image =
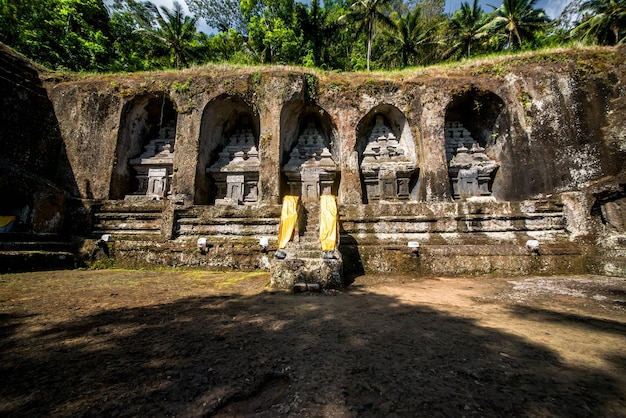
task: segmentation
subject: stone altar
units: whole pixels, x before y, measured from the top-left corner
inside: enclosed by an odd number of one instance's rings
[[[499,164],[484,153],[485,149],[471,137],[470,133],[459,122],[447,122],[446,127],[446,155],[450,158],[448,164],[453,196],[456,199],[465,199],[470,197],[491,195],[491,185]],[[466,146],[470,146],[469,150]]]
[[[327,142],[318,131],[313,122],[309,121],[306,128],[298,138],[297,142],[290,153],[290,158],[283,168],[288,180],[289,191],[291,195],[301,196],[303,202],[317,201],[321,195],[331,194],[339,169],[332,156],[327,146]]]
[[[367,201],[384,201],[409,200],[410,194],[410,189],[409,185],[411,177],[416,169],[415,164],[407,158],[405,150],[389,127],[385,125],[383,116],[377,115],[375,125],[370,134],[367,145],[363,153],[363,158],[360,166],[365,186],[365,193]]]
[[[218,161],[206,168],[206,172],[212,175],[217,185],[217,193],[216,204],[235,205],[256,203],[258,199],[258,183],[260,162],[259,155],[252,130],[247,128],[242,128],[236,130],[230,137],[227,144],[219,154]]]
[[[135,195],[145,196],[154,199],[161,199],[166,197],[170,194],[171,182],[173,174],[174,147],[175,139],[175,128],[172,124],[161,128],[157,138],[150,140],[148,144],[144,147],[144,152],[137,157],[130,160],[130,164],[136,172],[136,178],[138,182],[138,187]]]

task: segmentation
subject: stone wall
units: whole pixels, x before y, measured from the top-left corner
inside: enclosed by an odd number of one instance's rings
[[[363,148],[359,130],[360,122],[374,114],[382,114],[397,125],[396,112],[406,121],[405,136],[410,135],[420,171],[415,201],[449,201],[450,185],[443,141],[446,117],[464,121],[486,149],[485,153],[501,165],[493,184],[493,195],[497,200],[514,201],[584,188],[594,181],[623,173],[623,123],[615,116],[623,107],[623,50],[609,50],[598,56],[592,52],[561,53],[550,62],[516,59],[497,64],[508,69],[501,75],[470,68],[443,75],[425,76],[417,72],[394,76],[383,74],[317,74],[276,69],[239,71],[230,74],[214,69],[200,69],[187,72],[88,77],[69,81],[50,80],[45,84],[55,109],[80,198],[109,199],[116,170],[132,156],[119,152],[129,140],[126,132],[150,98],[160,104],[164,97],[172,101],[176,112],[176,154],[173,192],[193,201],[198,194],[200,203],[209,202],[205,165],[215,156],[222,136],[239,114],[246,113],[257,119],[256,133],[262,167],[259,180],[261,201],[280,203],[280,170],[295,134],[303,129],[304,119],[312,114],[321,114],[320,121],[333,144],[331,151],[340,166],[341,176],[338,197],[341,204],[363,203],[358,150]],[[580,60],[598,61],[599,66],[581,69]]]
[[[250,268],[266,265],[256,242],[260,236],[271,235],[278,222],[281,200],[291,187],[283,170],[306,127],[313,124],[337,170],[332,187],[338,198],[346,268],[356,271],[386,271],[392,269],[443,274],[498,271],[539,272],[560,271],[564,265],[576,266],[577,271],[604,271],[606,257],[623,258],[625,182],[626,127],[624,123],[626,68],[623,48],[561,50],[474,62],[458,66],[391,73],[336,74],[283,68],[245,68],[205,67],[178,72],[64,77],[45,76],[43,95],[54,111],[36,118],[55,122],[44,130],[57,138],[53,156],[70,168],[55,176],[63,188],[88,209],[79,224],[88,226],[87,236],[113,231],[122,238],[116,245],[118,253],[157,263],[219,265],[227,253],[243,262],[221,263]],[[254,181],[254,202],[243,205],[218,196],[218,178],[210,173],[244,118],[260,162]],[[382,203],[367,201],[362,165],[373,125],[381,118],[385,125],[394,151],[379,158],[392,158],[398,149],[407,166],[402,194]],[[137,202],[135,175],[129,161],[138,157],[159,128],[170,122],[175,128],[171,184],[162,203]],[[450,148],[445,131],[453,123],[472,134],[457,146],[468,154],[457,174],[450,169]],[[459,197],[451,192],[454,181],[465,182],[480,183],[480,195]],[[195,253],[195,240],[204,235],[216,244],[209,257]],[[523,244],[529,239],[539,239],[544,245],[543,259],[534,260]],[[368,178],[382,188],[398,173],[384,169]],[[42,150],[35,133],[28,133],[28,149]],[[405,247],[410,239],[422,243],[419,255]],[[229,202],[236,207],[227,210],[218,206]],[[548,253],[567,263],[549,261]],[[491,166],[489,173],[481,173],[487,163]],[[149,249],[152,242],[160,249]]]
[[[37,68],[0,43],[0,127],[0,216],[15,216],[16,220],[12,228],[13,233],[63,233],[68,198],[70,192],[75,190],[75,181],[65,155],[64,149],[65,145],[61,137],[58,121],[53,106],[39,77]]]

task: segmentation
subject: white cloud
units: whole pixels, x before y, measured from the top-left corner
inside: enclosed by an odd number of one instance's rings
[[[172,8],[173,10],[173,0],[151,0],[151,2],[158,6],[164,6],[171,10]],[[180,3],[185,13],[186,14],[190,14],[189,10],[186,4],[183,0],[179,0],[178,2]]]
[[[563,10],[570,2],[570,0],[550,0],[548,1],[538,2],[545,11],[548,16],[553,19],[558,18]]]
[[[571,0],[540,0],[536,2],[535,7],[544,9],[548,16],[553,19],[558,18],[565,6],[570,3]],[[452,13],[460,8],[461,3],[465,2],[471,5],[474,0],[446,0],[444,11],[447,13]],[[484,11],[488,13],[493,12],[493,6],[498,7],[502,4],[502,0],[480,0],[479,3]]]

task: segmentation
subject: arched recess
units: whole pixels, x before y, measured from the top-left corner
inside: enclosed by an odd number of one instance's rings
[[[0,217],[2,221],[0,224],[0,233],[9,232],[32,232],[32,212],[34,207],[33,196],[33,190],[23,190],[18,186],[7,184],[3,184],[4,182],[0,181],[0,192],[3,197],[2,202],[0,202]]]
[[[214,165],[220,158],[220,154],[228,144],[232,136],[239,130],[251,130],[256,149],[258,149],[258,143],[260,127],[259,113],[255,108],[240,97],[225,94],[215,98],[207,104],[204,110],[201,121],[195,183],[195,192],[194,203],[203,205],[214,204],[219,195],[215,177],[208,173],[206,169]]]
[[[163,93],[152,93],[136,97],[127,103],[123,108],[122,113],[109,195],[111,199],[124,199],[125,195],[137,194],[141,188],[140,181],[148,181],[141,178],[131,164],[131,160],[140,157],[146,151],[145,147],[153,140],[162,136],[174,136],[176,131],[177,115],[173,101]],[[162,130],[167,127],[168,133],[164,135]],[[169,141],[173,147],[173,137]],[[169,179],[165,179],[168,184]]]
[[[398,201],[417,200],[417,184],[419,173],[416,144],[405,115],[393,105],[381,104],[370,110],[359,122],[356,129],[357,141],[355,148],[358,153],[363,203],[381,201]]]
[[[496,174],[500,166],[500,162],[496,161],[491,149],[496,143],[500,130],[505,129],[502,125],[500,117],[505,107],[504,101],[495,93],[472,87],[454,96],[446,109],[445,128],[444,132],[447,161],[452,193],[455,199],[462,199],[478,196],[490,196]]]
[[[337,129],[328,113],[318,105],[308,104],[301,100],[288,103],[281,112],[280,135],[280,158],[281,172],[280,197],[290,194],[301,196],[303,201],[316,200],[321,194],[332,194],[336,196],[339,188],[340,174],[340,162]]]

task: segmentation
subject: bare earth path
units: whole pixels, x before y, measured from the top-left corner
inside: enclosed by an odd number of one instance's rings
[[[291,294],[267,289],[268,273],[225,273],[198,271],[106,271],[69,271],[0,275],[0,416],[32,417],[41,416],[117,416],[326,417],[485,416],[626,417],[626,279],[591,276],[500,278],[433,278],[362,276],[345,292]]]

